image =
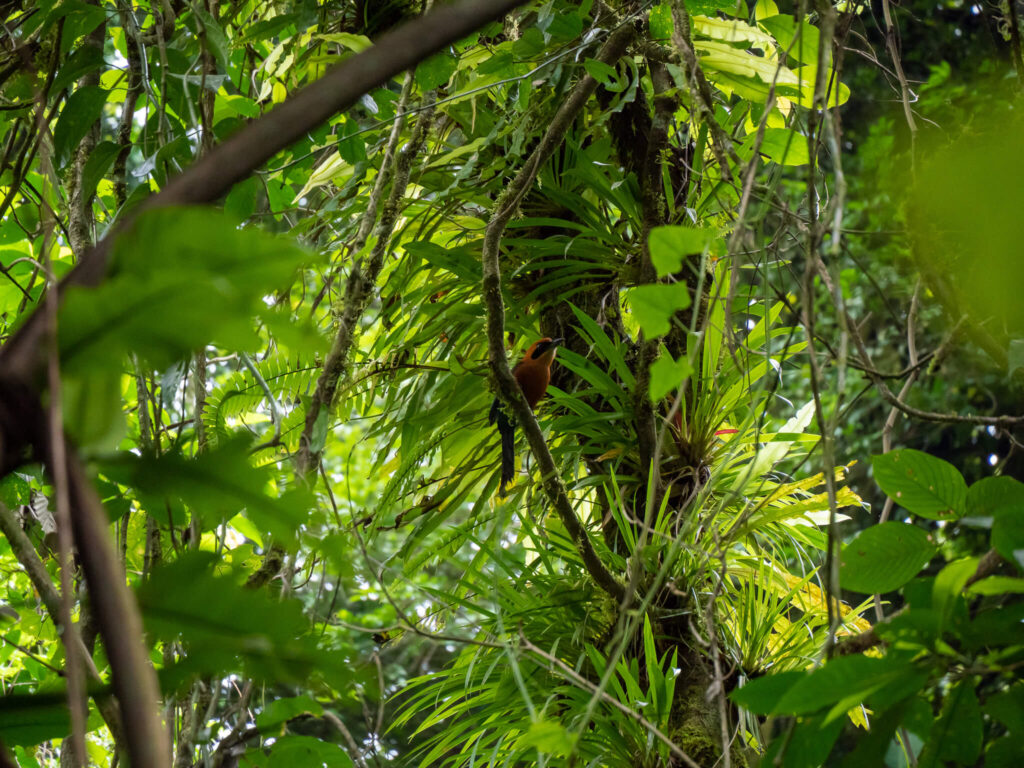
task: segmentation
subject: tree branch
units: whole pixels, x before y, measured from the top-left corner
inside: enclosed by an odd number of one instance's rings
[[[392,233],[407,186],[413,160],[423,146],[433,114],[433,109],[426,109],[420,113],[410,142],[395,157],[395,152],[404,122],[403,117],[412,85],[411,75],[407,78],[397,109],[400,116],[395,120],[379,173],[354,241],[352,252],[357,253],[364,247],[376,217],[380,196],[388,179],[393,178],[392,186],[376,229],[376,240],[366,265],[359,259],[352,265],[346,286],[337,330],[309,405],[295,463],[297,474],[305,480],[314,469],[320,449],[313,450],[312,435],[322,410],[328,420],[338,386],[348,375],[350,353],[369,298],[383,265]]]
[[[585,568],[600,587],[621,602],[625,594],[625,588],[608,570],[595,551],[586,530],[573,509],[564,484],[536,419],[511,373],[504,349],[504,311],[499,260],[501,239],[504,231],[523,198],[532,186],[541,168],[561,142],[570,125],[596,89],[598,83],[588,74],[581,78],[553,118],[547,130],[519,172],[497,200],[485,233],[482,252],[483,276],[482,284],[483,300],[487,310],[487,323],[489,363],[499,396],[511,409],[523,431],[540,468],[545,493],[561,519],[582,558]],[[623,54],[634,33],[630,25],[622,25],[609,36],[595,59],[606,64],[614,64]]]
[[[464,0],[458,3],[442,6],[382,36],[374,46],[340,64],[321,79],[301,90],[265,116],[251,123],[174,179],[159,193],[143,203],[110,234],[94,247],[60,285],[61,292],[71,285],[97,285],[103,278],[107,269],[113,236],[126,228],[142,212],[166,206],[212,203],[217,200],[269,159],[339,112],[354,104],[363,94],[521,4],[526,0]],[[34,314],[0,351],[0,367],[15,376],[32,382],[44,369],[46,359],[40,354],[45,322]]]

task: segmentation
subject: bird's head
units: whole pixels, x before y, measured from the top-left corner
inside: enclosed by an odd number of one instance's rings
[[[558,346],[565,340],[561,338],[554,338],[544,337],[533,343],[527,351],[523,359],[549,365],[555,356]]]

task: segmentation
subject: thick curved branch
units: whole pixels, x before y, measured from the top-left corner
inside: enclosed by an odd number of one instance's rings
[[[109,534],[106,512],[73,447],[68,445],[66,458],[73,535],[77,544],[93,607],[102,635],[107,656],[110,662],[114,692],[121,706],[123,730],[131,765],[162,768],[170,765],[170,750],[166,732],[156,715],[160,692],[143,638],[142,621],[132,595],[126,586],[118,557]]]
[[[336,114],[352,105],[366,92],[522,4],[526,0],[465,0],[451,5],[444,5],[382,36],[374,46],[340,64],[321,79],[301,90],[265,116],[251,123],[173,180],[159,193],[137,207],[134,215],[123,220],[112,235],[127,227],[139,213],[161,207],[215,202],[272,157]],[[45,330],[44,318],[34,314],[0,351],[0,367],[20,378],[33,381],[44,370],[45,360],[41,355]],[[61,290],[71,285],[97,285],[107,271],[112,238],[108,235],[90,251],[77,267],[61,283]]]
[[[162,206],[212,203],[269,159],[376,86],[519,5],[523,0],[469,0],[440,8],[382,37],[377,45],[348,60],[215,149],[135,210],[135,214]],[[158,686],[142,640],[142,624],[107,531],[106,514],[73,449],[67,453],[73,530],[113,673],[114,688],[121,705],[129,754],[133,765],[161,768],[169,764],[169,744],[157,716]],[[47,315],[36,311],[0,351],[0,457],[0,471],[9,471],[24,459],[30,445],[40,457],[50,455],[38,392],[46,369]],[[106,275],[113,236],[109,235],[90,250],[57,289],[62,293],[69,285],[97,285]],[[122,221],[115,234],[132,223],[133,215]],[[25,407],[15,407],[12,398],[19,400]]]
[[[573,509],[564,484],[536,419],[510,370],[504,348],[504,311],[499,260],[501,239],[504,231],[523,198],[532,186],[541,168],[561,142],[571,123],[581,111],[597,87],[597,82],[588,74],[581,78],[553,118],[546,132],[519,172],[497,201],[485,233],[482,253],[483,273],[483,298],[487,311],[489,363],[500,398],[511,408],[528,441],[540,468],[544,491],[564,524],[592,578],[601,588],[621,602],[625,594],[625,588],[608,570],[595,551],[586,530]],[[631,26],[624,25],[612,32],[596,57],[600,62],[613,65],[623,54],[634,33]]]

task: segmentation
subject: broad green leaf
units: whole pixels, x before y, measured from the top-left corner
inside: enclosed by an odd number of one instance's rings
[[[916,515],[932,519],[956,519],[964,514],[966,507],[967,486],[961,474],[948,462],[913,449],[903,449],[872,457],[872,466],[876,482],[885,493],[898,504]]]
[[[23,504],[28,504],[30,500],[31,487],[19,473],[13,472],[6,475],[0,482],[0,503],[11,509]]]
[[[651,338],[667,334],[671,328],[671,321],[676,312],[690,306],[690,296],[684,283],[676,283],[671,285],[663,284],[637,286],[629,291],[626,299],[635,317],[646,337]]]
[[[756,20],[761,21],[769,17],[775,16],[779,14],[779,10],[774,0],[756,0],[754,11]]]
[[[914,666],[891,660],[851,655],[830,659],[823,665],[798,681],[778,700],[772,710],[772,714],[787,714],[804,715],[827,709],[836,709],[841,714],[864,701],[872,694],[885,689],[905,691],[904,695],[913,692],[927,675],[917,670]]]
[[[11,694],[0,697],[0,742],[9,747],[24,746],[33,746],[54,738],[62,738],[70,732],[70,717],[67,705],[67,693]]]
[[[255,722],[261,733],[265,735],[281,734],[285,725],[288,721],[305,714],[320,716],[323,711],[322,706],[309,696],[297,696],[295,697],[283,698],[272,701],[256,717]]]
[[[298,683],[320,665],[333,666],[324,654],[318,653],[315,641],[307,633],[309,622],[297,600],[281,600],[265,592],[248,589],[230,577],[213,575],[217,557],[209,552],[194,551],[182,555],[175,561],[159,568],[136,591],[147,632],[152,637],[166,642],[181,640],[190,648],[184,670],[217,674],[240,671],[266,681]]]
[[[199,23],[196,29],[202,38],[206,48],[216,60],[219,72],[224,73],[228,72],[230,52],[228,40],[223,29],[217,20],[201,5],[192,5],[192,11]]]
[[[103,51],[98,46],[87,45],[80,48],[70,55],[55,77],[51,86],[51,93],[58,93],[71,85],[77,80],[86,74],[104,66]]]
[[[817,64],[820,33],[816,27],[807,22],[803,22],[798,25],[791,15],[780,15],[776,13],[758,17],[759,25],[773,36],[781,50],[801,64],[811,64]]]
[[[122,374],[119,367],[97,367],[64,375],[61,391],[65,429],[77,445],[85,449],[109,452],[116,451],[126,431],[126,423],[123,411],[120,386]]]
[[[248,441],[242,436],[192,458],[187,458],[176,452],[155,457],[151,455],[136,456],[128,454],[102,462],[104,474],[138,490],[148,512],[157,519],[165,519],[168,500],[175,500],[188,505],[207,530],[245,510],[245,516],[263,532],[271,534],[276,540],[286,543],[294,540],[296,531],[316,504],[308,490],[294,489],[276,497],[267,492],[273,478],[269,468],[252,466],[248,453]]]
[[[255,176],[235,184],[225,199],[224,206],[225,213],[239,221],[243,221],[247,219],[254,213],[259,196],[262,189],[262,184]]]
[[[1015,734],[1019,737],[1024,735],[1024,685],[1018,680],[1016,684],[1009,688],[998,692],[988,697],[983,707],[983,711],[1006,726],[1010,733]]]
[[[938,768],[950,761],[963,765],[973,765],[981,752],[983,734],[982,715],[974,689],[972,680],[968,678],[958,682],[947,691],[940,716],[933,727],[918,763],[919,768]]]
[[[417,65],[415,75],[417,85],[424,91],[428,91],[438,88],[447,84],[457,68],[457,60],[447,53],[439,53],[429,58]]]
[[[978,564],[978,558],[964,558],[948,563],[935,578],[933,582],[932,607],[938,614],[940,630],[944,628],[949,621],[958,601],[962,604],[964,587],[969,578],[976,572]]]
[[[991,540],[992,545],[1003,558],[1016,565],[1018,569],[1024,570],[1024,504],[1018,504],[1011,507],[1005,507],[999,510],[992,525]]]
[[[968,589],[969,593],[979,595],[1024,594],[1024,578],[1018,578],[1006,576],[990,576],[972,584]]]
[[[339,154],[332,152],[327,160],[320,164],[308,178],[304,186],[294,197],[293,202],[298,202],[312,190],[332,182],[339,186],[354,174],[354,167]]]
[[[318,768],[323,765],[332,768],[351,768],[354,764],[349,756],[339,745],[309,736],[289,734],[276,741],[270,748],[269,756],[264,755],[263,750],[253,749],[246,753],[239,763],[240,768]]]
[[[241,514],[237,514],[228,521],[228,524],[239,533],[252,541],[258,546],[262,548],[264,546],[262,533],[258,527]]]
[[[673,23],[670,3],[661,3],[652,7],[649,14],[649,25],[651,38],[655,40],[666,41],[670,40],[673,29]]]
[[[269,19],[263,19],[248,27],[236,39],[236,44],[243,44],[267,40],[271,40],[299,20],[299,13],[287,13],[278,15]]]
[[[758,151],[780,165],[795,166],[806,165],[809,161],[807,142],[805,137],[788,128],[766,128]],[[751,151],[756,143],[757,135],[752,133],[745,138],[742,145],[745,150]]]
[[[973,518],[982,518],[991,517],[1003,507],[1020,506],[1024,505],[1024,483],[1008,476],[995,476],[981,479],[970,486],[967,493],[966,502],[966,515]]]
[[[68,99],[60,114],[53,134],[54,152],[57,166],[64,167],[71,159],[73,153],[81,141],[100,117],[109,93],[98,86],[86,86],[76,90]]]
[[[768,54],[774,51],[774,45],[775,41],[772,36],[755,27],[737,19],[725,19],[713,17],[694,15],[691,22],[694,34],[703,36],[729,43],[747,43],[752,47],[760,48]]]
[[[291,281],[300,263],[310,257],[292,241],[273,237],[254,229],[240,229],[227,215],[207,209],[160,209],[144,214],[115,241],[113,275],[96,288],[70,288],[58,318],[62,366],[71,371],[101,365],[118,365],[123,356],[133,351],[160,370],[211,342],[233,349],[247,350],[259,346],[252,319],[267,309],[263,297]]]
[[[736,704],[753,713],[766,715],[771,713],[780,699],[799,681],[805,678],[806,672],[793,670],[770,674],[749,681],[742,687],[735,690],[729,694],[729,698]]]
[[[864,530],[842,548],[840,560],[840,583],[844,589],[868,594],[883,593],[895,590],[915,577],[936,552],[936,546],[927,532],[913,525],[890,521]]]
[[[693,373],[693,369],[688,359],[682,356],[679,360],[674,360],[672,356],[667,350],[663,350],[661,354],[651,366],[650,373],[649,392],[652,402],[658,402],[670,392],[678,388],[681,383]]]
[[[83,170],[82,183],[82,194],[86,199],[92,196],[95,192],[99,183],[109,171],[121,148],[113,142],[105,141],[99,143],[90,155]]]
[[[681,226],[665,226],[652,229],[649,236],[649,248],[652,262],[660,278],[680,271],[687,256],[703,253],[708,248],[715,236],[715,231],[709,227],[697,228]],[[693,266],[696,271],[700,266],[699,261]]]
[[[531,723],[528,731],[519,739],[518,744],[520,748],[534,747],[541,753],[564,757],[571,752],[574,741],[568,730],[558,722],[550,720],[538,720]]]
[[[371,39],[364,35],[349,33],[334,33],[332,34],[323,34],[316,36],[322,39],[339,44],[351,50],[357,54],[371,47],[373,43]]]
[[[607,64],[595,59],[587,59],[583,62],[586,70],[595,80],[603,85],[607,86],[616,82],[616,69]]]

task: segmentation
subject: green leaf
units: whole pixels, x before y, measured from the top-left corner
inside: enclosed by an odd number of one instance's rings
[[[651,8],[649,15],[649,25],[651,38],[655,40],[664,41],[670,40],[673,29],[673,23],[671,9],[671,5],[667,3],[661,3]]]
[[[791,57],[800,63],[813,65],[817,64],[820,35],[818,28],[807,22],[799,24],[789,15],[780,15],[776,13],[758,18],[759,25],[773,36],[783,50]]]
[[[964,514],[966,507],[967,486],[961,474],[948,462],[913,449],[902,449],[871,457],[875,479],[881,489],[897,503],[916,515],[932,519],[956,519]]]
[[[616,83],[616,69],[607,64],[595,59],[588,59],[584,60],[584,66],[587,72],[599,83],[606,86]]]
[[[262,533],[259,528],[240,513],[231,518],[228,522],[229,525],[241,534],[252,541],[258,546],[262,548],[264,545]]]
[[[554,755],[558,757],[565,757],[569,755],[574,741],[571,735],[565,727],[557,722],[549,720],[538,720],[531,723],[528,731],[519,740],[517,745],[521,748],[535,747],[541,753]]]
[[[964,558],[948,563],[933,580],[932,608],[938,613],[940,632],[949,621],[958,601],[963,602],[962,592],[967,581],[976,572],[978,564],[978,558]]]
[[[804,678],[808,674],[803,671],[792,670],[763,676],[750,681],[738,689],[729,694],[729,698],[739,706],[751,712],[764,715],[771,713],[777,703],[796,683]]]
[[[693,373],[693,368],[688,359],[682,356],[677,362],[667,350],[663,350],[661,354],[651,366],[650,371],[649,394],[653,402],[658,402],[670,392],[675,390],[681,383]]]
[[[774,0],[757,0],[754,7],[755,19],[759,21],[779,14],[779,10]]]
[[[792,686],[778,701],[772,709],[771,714],[785,714],[804,715],[831,708],[833,715],[843,715],[846,711],[863,702],[874,693],[886,690],[887,698],[902,698],[917,689],[927,678],[927,674],[902,661],[851,655],[831,659]]]
[[[351,50],[357,54],[372,47],[373,43],[371,39],[363,34],[344,33],[322,34],[317,37],[328,41],[337,43]]]
[[[134,351],[160,370],[212,341],[230,349],[255,349],[260,343],[251,319],[266,308],[262,297],[289,284],[299,264],[310,257],[291,240],[271,237],[255,229],[240,229],[228,215],[207,209],[158,209],[144,214],[115,241],[113,275],[96,288],[70,288],[59,313],[59,336],[62,364],[67,371],[102,365],[117,366],[124,355]]]
[[[81,47],[69,56],[55,77],[50,90],[54,94],[59,93],[83,76],[104,66],[103,51],[100,46],[86,45]]]
[[[0,480],[0,503],[11,509],[23,504],[29,504],[31,492],[31,487],[19,473],[11,472]]]
[[[329,409],[321,407],[314,422],[310,440],[310,449],[312,453],[317,454],[323,450],[325,445],[328,431],[328,425]]]
[[[670,285],[661,284],[636,286],[627,293],[627,300],[636,319],[647,338],[652,338],[666,334],[670,331],[672,318],[677,311],[687,308],[690,304],[690,296],[684,283],[677,283]]]
[[[255,175],[234,185],[225,199],[224,208],[226,214],[239,221],[243,221],[247,219],[254,213],[259,195],[263,185]]]
[[[931,731],[929,739],[919,757],[918,768],[939,768],[949,761],[969,765],[975,762],[981,751],[983,732],[982,716],[972,681],[968,679],[959,682],[949,689],[944,701],[942,711]]]
[[[936,551],[936,546],[927,532],[913,525],[890,521],[864,530],[842,548],[840,559],[840,583],[844,589],[868,594],[883,593],[894,590],[910,581],[929,561]]]
[[[439,53],[420,63],[416,68],[415,78],[418,86],[425,91],[433,90],[447,84],[457,68],[457,61],[451,55],[444,53]]]
[[[68,99],[60,114],[53,135],[55,160],[58,167],[66,166],[78,145],[100,117],[108,95],[108,91],[97,86],[86,86],[76,90]]]
[[[973,518],[981,518],[992,517],[1003,507],[1017,506],[1024,505],[1024,483],[1008,476],[987,477],[971,485],[968,490],[966,500],[966,515]]]
[[[997,514],[993,523],[991,534],[991,544],[1004,559],[1017,565],[1019,569],[1024,569],[1024,504],[1003,508]]]
[[[69,374],[64,377],[61,390],[65,428],[78,446],[98,451],[109,452],[117,450],[126,432],[126,423],[121,401],[121,371],[119,367],[97,367]]]
[[[149,637],[167,642],[181,640],[190,648],[182,672],[220,674],[241,670],[262,680],[298,683],[321,665],[329,668],[333,664],[316,650],[316,643],[307,633],[309,623],[298,600],[281,600],[265,592],[245,588],[230,577],[213,575],[217,558],[212,552],[191,551],[184,554],[175,561],[159,568],[136,591]]]
[[[287,735],[275,742],[270,748],[269,757],[265,756],[263,750],[257,749],[249,750],[239,763],[240,768],[304,768],[318,766],[330,766],[330,768],[351,768],[354,764],[346,752],[339,746],[310,736],[296,735]]]
[[[323,711],[322,706],[309,696],[298,696],[294,697],[283,698],[272,701],[265,708],[256,718],[255,722],[261,733],[267,735],[281,734],[285,725],[288,721],[305,714],[320,716]]]
[[[138,490],[149,513],[158,519],[165,520],[168,499],[187,504],[203,522],[206,531],[244,509],[247,517],[263,532],[268,532],[278,541],[286,544],[294,541],[296,531],[315,505],[315,501],[309,491],[297,488],[275,498],[266,492],[273,478],[269,467],[253,467],[248,454],[248,439],[239,436],[191,459],[174,451],[157,457],[150,455],[136,456],[128,454],[101,462],[104,474]]]
[[[297,23],[300,17],[299,13],[288,13],[259,21],[245,28],[235,40],[236,44],[243,44],[272,39],[287,28]]]
[[[201,24],[198,31],[204,46],[216,59],[218,71],[222,73],[228,72],[229,64],[229,52],[230,46],[223,29],[212,15],[202,6],[202,5],[194,4],[192,9]]]
[[[105,141],[98,144],[89,157],[83,170],[82,183],[82,196],[87,199],[94,194],[99,183],[107,173],[119,153],[121,148],[113,142]]]
[[[664,226],[652,229],[649,236],[649,247],[652,262],[660,278],[680,271],[687,256],[704,253],[715,237],[715,231],[709,227],[697,228],[682,226]]]
[[[1024,737],[1024,686],[1019,682],[1012,687],[989,696],[983,708],[984,713],[1004,724],[1008,730],[1019,737]]]
[[[788,128],[765,128],[763,139],[758,151],[779,165],[794,166],[806,165],[809,161],[807,142],[805,137]],[[756,142],[757,136],[755,132],[746,137],[743,142],[742,147],[749,152]]]
[[[1011,594],[1024,594],[1024,579],[1006,576],[990,576],[974,583],[967,589],[971,594],[984,595],[990,596],[994,595]]]
[[[54,738],[62,738],[70,732],[70,716],[67,705],[67,697],[64,692],[26,695],[9,695],[0,697],[0,742],[9,747],[22,746],[32,746]]]

